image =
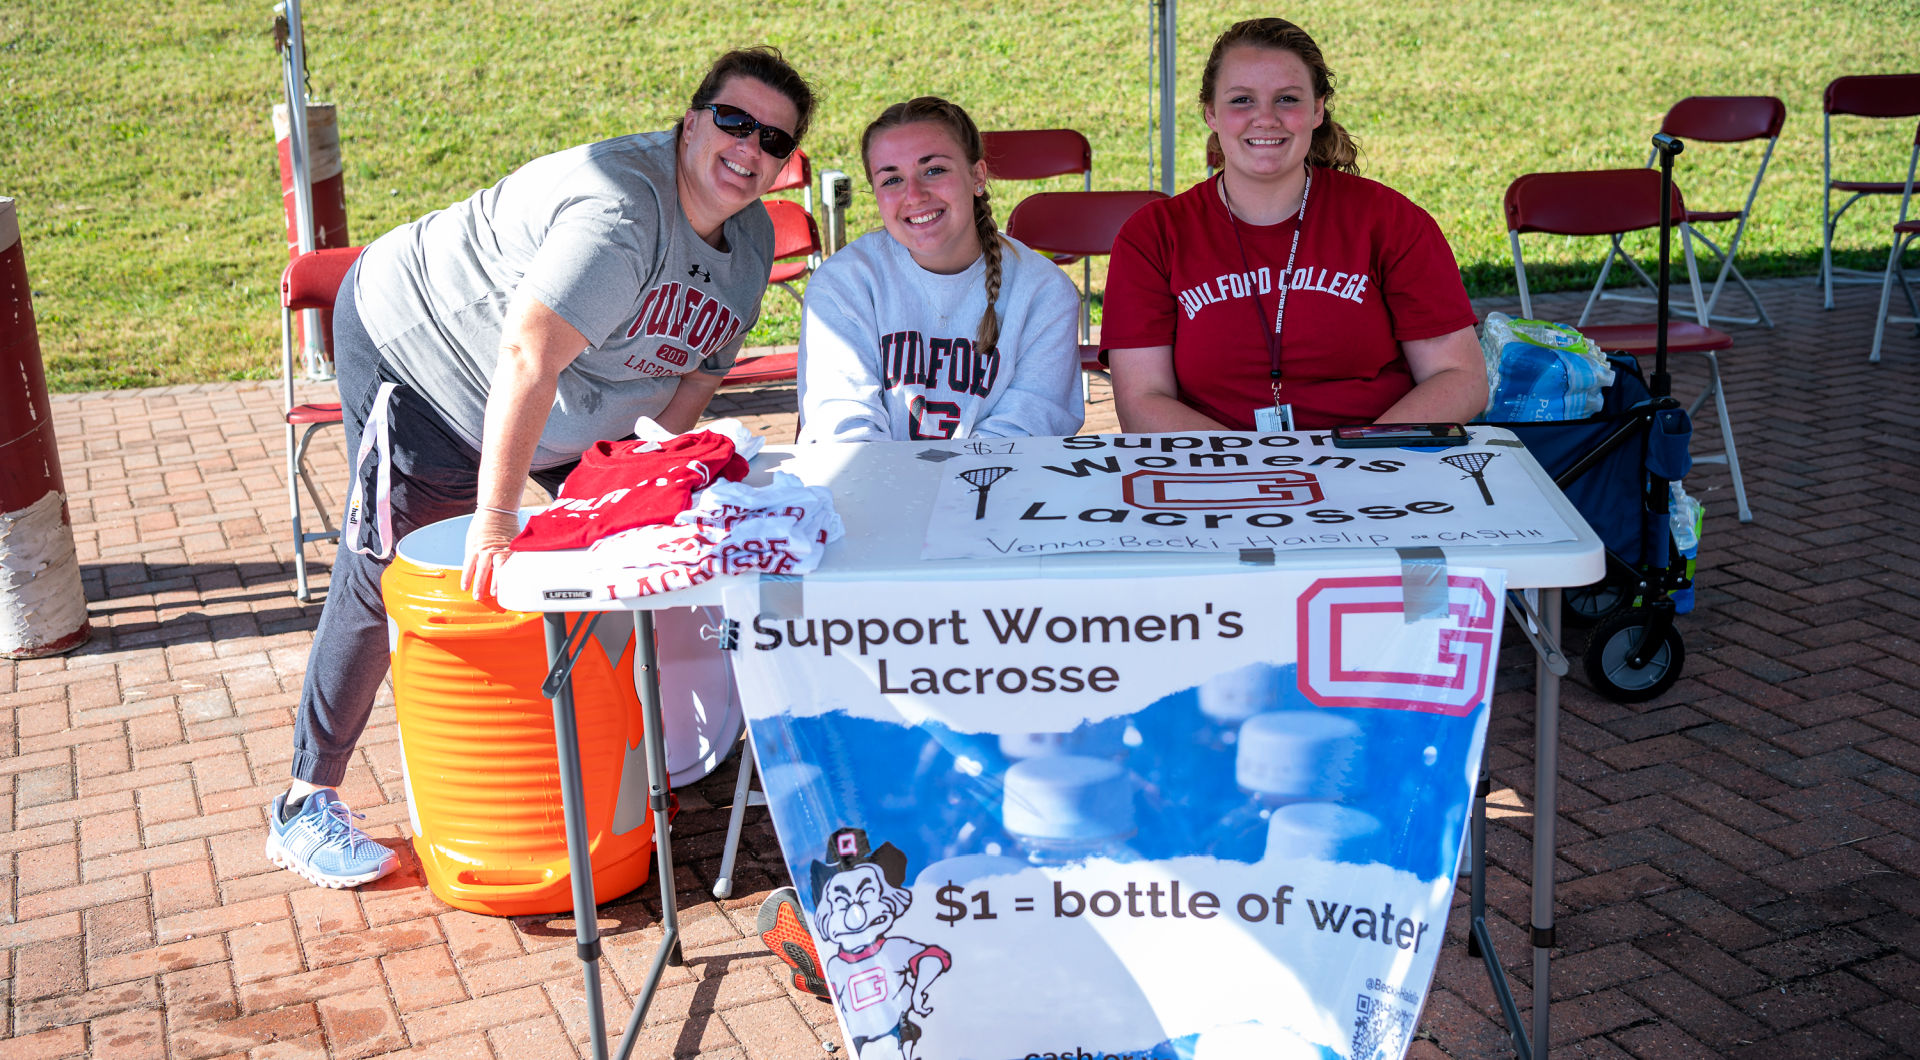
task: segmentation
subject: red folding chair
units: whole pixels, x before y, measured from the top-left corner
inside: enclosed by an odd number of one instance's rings
[[[722,387],[753,386],[792,381],[797,377],[797,349],[785,349],[739,359],[723,378]]]
[[[812,194],[812,170],[809,158],[803,150],[796,148],[789,156],[769,190],[769,194],[797,189],[802,192],[802,207],[810,217],[814,212]],[[809,252],[809,268],[818,267],[823,256],[823,250],[816,235],[814,249]],[[775,200],[765,200],[770,204]]]
[[[1006,233],[1041,253],[1068,254],[1089,263],[1091,257],[1109,255],[1120,227],[1138,210],[1154,200],[1167,198],[1161,191],[1121,191],[1042,192],[1027,197],[1012,210],[1007,219]],[[1084,341],[1081,346],[1082,371],[1105,371],[1098,346]],[[1083,341],[1090,336],[1090,304],[1092,295],[1089,266],[1082,292]]]
[[[1829,83],[1823,95],[1823,248],[1821,266],[1825,308],[1833,308],[1832,286],[1837,282],[1871,282],[1874,275],[1857,270],[1836,268],[1832,262],[1832,243],[1839,221],[1849,207],[1866,196],[1903,195],[1903,184],[1897,181],[1835,180],[1833,173],[1833,116],[1840,115],[1874,119],[1910,118],[1920,116],[1920,73],[1910,74],[1843,76]],[[1831,207],[1835,191],[1849,194],[1837,211]]]
[[[1889,323],[1920,323],[1920,305],[1902,267],[1901,261],[1903,253],[1920,235],[1920,220],[1908,219],[1915,181],[1916,166],[1920,164],[1920,126],[1916,126],[1914,145],[1901,195],[1899,215],[1893,230],[1893,242],[1882,284],[1882,294],[1878,311],[1870,362],[1878,363],[1885,327]],[[1904,317],[1889,316],[1891,293],[1897,281],[1914,316]]]
[[[1038,180],[1078,174],[1083,176],[1083,191],[1091,191],[1091,145],[1084,135],[1073,129],[1046,129],[1042,130],[1001,130],[982,133],[984,156],[991,180]],[[1048,253],[1055,263],[1064,267],[1080,259],[1076,255],[1065,253]],[[1081,341],[1089,341],[1090,322],[1084,315],[1081,324]],[[1083,286],[1090,283],[1090,265],[1083,262]]]
[[[810,162],[804,150],[796,148],[789,156],[778,174],[774,183],[769,189],[769,193],[795,189],[802,189],[804,204],[808,212],[812,213],[811,194],[811,183],[812,179]]]
[[[1682,139],[1692,146],[1702,142],[1732,144],[1762,140],[1766,142],[1743,205],[1737,210],[1689,209],[1682,220],[1688,237],[1705,245],[1719,261],[1718,272],[1706,297],[1705,317],[1700,322],[1710,324],[1724,286],[1730,277],[1740,285],[1754,307],[1756,316],[1741,318],[1720,316],[1729,323],[1774,325],[1753,289],[1734,262],[1757,194],[1786,118],[1785,103],[1772,96],[1694,96],[1678,101],[1665,117],[1659,132]],[[1651,291],[1655,285],[1653,279],[1623,248],[1620,233],[1614,233],[1608,259],[1603,263],[1601,276],[1594,289],[1599,298],[1654,304],[1655,298],[1643,295],[1604,291],[1608,269],[1616,257],[1623,261]],[[1733,233],[1724,250],[1700,230],[1700,224],[1734,223]],[[1648,167],[1653,167],[1657,152],[1650,152]]]
[[[294,389],[295,370],[294,313],[307,310],[331,310],[345,276],[363,247],[321,249],[297,256],[284,270],[280,286],[282,313],[282,367],[287,453],[287,475],[291,521],[293,526],[296,598],[304,603],[311,598],[304,548],[308,542],[339,540],[339,531],[331,522],[329,512],[315,485],[306,457],[312,438],[320,429],[343,422],[339,402],[296,404]],[[322,532],[303,531],[300,489],[302,483],[325,528]]]
[[[1091,145],[1084,135],[1072,129],[1047,129],[1043,130],[1007,130],[982,132],[984,156],[991,179],[1001,180],[1035,180],[1082,173],[1085,177],[1085,190],[1091,190]]]
[[[1535,232],[1567,236],[1607,236],[1659,226],[1661,173],[1655,169],[1609,170],[1527,174],[1512,182],[1505,194],[1505,212],[1523,317],[1534,316],[1519,235]],[[1696,462],[1727,462],[1733,481],[1739,520],[1747,523],[1752,518],[1745,491],[1716,352],[1733,346],[1728,334],[1701,323],[1669,321],[1666,332],[1669,352],[1702,354],[1708,365],[1709,383],[1688,410],[1694,416],[1710,396],[1714,402],[1724,451],[1721,455],[1696,458]],[[1658,324],[1582,325],[1578,329],[1606,350],[1638,355],[1655,350],[1659,337]],[[1687,250],[1690,283],[1699,315],[1706,316],[1699,280],[1689,246]],[[1670,215],[1677,219],[1687,216],[1680,191],[1675,187]]]
[[[764,202],[774,226],[774,263],[770,271],[769,284],[780,288],[800,303],[804,300],[791,284],[807,275],[815,265],[821,246],[818,228],[813,216],[800,205],[789,200],[771,199]]]
[[[817,224],[811,212],[811,165],[803,150],[796,149],[788,158],[769,192],[802,188],[806,206],[784,199],[763,199],[774,226],[775,236],[774,262],[769,275],[769,286],[777,286],[803,305],[803,297],[791,284],[805,276],[820,263],[823,248]],[[722,380],[722,388],[755,386],[791,381],[797,376],[797,355],[792,349],[739,359]]]

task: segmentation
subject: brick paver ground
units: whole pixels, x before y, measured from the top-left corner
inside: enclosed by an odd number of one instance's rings
[[[488,918],[450,910],[426,889],[410,847],[391,701],[378,709],[344,789],[373,832],[402,850],[404,871],[359,893],[316,890],[262,859],[263,805],[284,784],[294,703],[319,607],[292,599],[276,390],[240,384],[63,396],[53,402],[95,639],[66,658],[0,664],[0,964],[5,1004],[0,1059],[27,1058],[564,1057],[584,1055],[581,990],[569,917]],[[1865,363],[1875,291],[1844,287],[1832,313],[1808,279],[1761,284],[1779,328],[1738,327],[1725,366],[1756,521],[1737,525],[1724,470],[1705,468],[1688,483],[1709,504],[1697,611],[1683,618],[1687,675],[1657,701],[1621,707],[1570,681],[1564,697],[1554,1048],[1559,1056],[1804,1058],[1913,1055],[1920,1022],[1920,646],[1910,632],[1920,613],[1920,341],[1900,330],[1879,367]],[[636,1056],[748,1060],[846,1055],[826,1006],[791,991],[752,937],[752,914],[782,870],[764,813],[750,815],[734,900],[711,898],[734,768],[681,791],[677,881],[689,963],[668,971]],[[1496,938],[1505,946],[1522,1005],[1530,1004],[1523,939],[1530,868],[1532,719],[1524,647],[1510,634],[1487,754],[1494,779],[1489,875]],[[1456,916],[1411,1056],[1496,1057],[1505,1042],[1482,970],[1466,954]],[[602,906],[611,1011],[623,1020],[657,937],[657,900],[645,892]],[[777,386],[715,402],[782,441],[792,436],[792,389]],[[1089,429],[1114,425],[1106,389],[1096,386]],[[323,478],[336,483],[345,458],[330,441],[319,455]],[[1679,393],[1695,392],[1700,365],[1681,359]],[[1556,295],[1540,311],[1571,320],[1577,301]]]

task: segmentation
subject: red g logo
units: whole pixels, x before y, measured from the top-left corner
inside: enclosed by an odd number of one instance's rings
[[[1496,652],[1498,624],[1502,616],[1497,592],[1478,577],[1448,577],[1446,614],[1436,637],[1428,624],[1405,624],[1402,579],[1395,576],[1320,579],[1298,599],[1297,628],[1300,688],[1312,702],[1324,707],[1361,707],[1405,710],[1463,716],[1489,697]],[[1407,630],[1413,637],[1392,635],[1390,629]]]
[[[1122,495],[1126,503],[1136,508],[1164,510],[1257,508],[1307,505],[1321,502],[1325,497],[1316,476],[1303,471],[1281,470],[1242,472],[1211,472],[1189,473],[1150,469],[1134,471],[1122,477]]]

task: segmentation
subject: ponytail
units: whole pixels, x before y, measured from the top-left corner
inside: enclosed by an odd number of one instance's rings
[[[1337,170],[1359,176],[1358,153],[1358,144],[1347,130],[1332,118],[1331,108],[1325,111],[1322,124],[1315,129],[1309,151],[1308,164],[1324,168]]]

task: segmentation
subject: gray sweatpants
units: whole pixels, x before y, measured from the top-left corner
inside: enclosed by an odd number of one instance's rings
[[[353,552],[343,541],[336,553],[296,715],[292,776],[311,783],[334,787],[343,780],[354,749],[367,724],[378,688],[389,669],[389,640],[380,580],[389,561]],[[475,511],[479,453],[447,425],[427,401],[403,383],[391,395],[391,516],[395,543],[416,528]],[[358,453],[362,431],[381,383],[401,381],[382,361],[358,314],[352,293],[358,266],[348,273],[336,302],[333,321],[336,366],[349,459]],[[554,493],[572,465],[534,473],[533,478]],[[372,497],[372,468],[361,469]]]

